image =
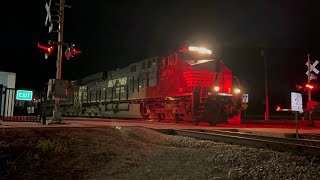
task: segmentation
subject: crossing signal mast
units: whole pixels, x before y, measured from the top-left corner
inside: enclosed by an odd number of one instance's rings
[[[71,8],[71,6],[65,5],[65,0],[60,0],[60,2],[54,4],[58,6],[58,7],[55,12],[59,13],[51,17],[51,6],[52,0],[49,0],[49,2],[46,2],[45,7],[47,14],[45,22],[45,26],[49,26],[49,33],[54,32],[58,33],[57,41],[58,42],[56,42],[49,40],[48,45],[49,43],[48,47],[44,46],[43,46],[38,43],[38,47],[44,51],[45,55],[45,59],[47,59],[54,50],[54,45],[57,46],[57,51],[56,76],[53,91],[60,92],[62,91],[59,89],[64,89],[65,87],[65,82],[62,78],[62,67],[63,51],[63,47],[66,46],[65,57],[66,55],[67,60],[69,60],[73,57],[81,53],[81,51],[75,49],[75,45],[71,43],[66,43],[63,41],[64,25],[64,11],[65,7],[70,8]],[[59,93],[53,93],[55,102],[55,106],[53,116],[53,122],[57,122],[57,123],[61,122],[61,117],[59,113],[58,114],[59,98],[64,95],[62,95]],[[53,22],[57,22],[57,27],[55,31],[54,28],[55,27]],[[58,17],[58,19],[52,19],[52,17]]]
[[[320,72],[316,67],[316,65],[320,62],[316,60],[312,65],[310,59],[310,54],[307,55],[308,60],[306,64],[308,66],[308,70],[307,70],[306,74],[308,77],[308,83],[304,86],[307,88],[308,92],[308,98],[307,109],[310,109],[309,112],[309,119],[311,122],[312,126],[314,126],[314,120],[312,119],[312,108],[308,108],[308,106],[310,106],[315,105],[314,101],[311,100],[311,93],[314,88],[315,88],[314,84],[311,83],[311,80],[316,80],[317,78],[317,76],[313,73],[318,74]]]

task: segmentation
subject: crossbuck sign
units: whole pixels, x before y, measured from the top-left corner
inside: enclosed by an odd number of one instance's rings
[[[48,25],[48,21],[50,23],[49,30],[49,34],[52,30],[53,29],[53,25],[51,17],[50,8],[51,4],[51,0],[49,0],[49,5],[46,1],[45,7],[47,14],[45,24],[46,27]]]
[[[312,71],[315,72],[317,75],[319,72],[320,71],[316,69],[316,65],[320,62],[316,60],[314,63],[315,64],[311,64],[310,62],[310,74]],[[308,75],[308,71],[307,70],[306,75]],[[308,67],[308,62],[306,64]]]

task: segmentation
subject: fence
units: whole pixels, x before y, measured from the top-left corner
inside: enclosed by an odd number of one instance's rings
[[[30,98],[30,99],[19,100],[19,98],[17,98],[18,94],[17,90],[12,88],[8,88],[1,85],[0,86],[0,120],[7,121],[14,121],[35,122],[39,122],[41,121],[42,113],[42,104],[44,99],[42,95],[43,95],[43,93],[39,93],[39,95],[36,95],[32,94]]]

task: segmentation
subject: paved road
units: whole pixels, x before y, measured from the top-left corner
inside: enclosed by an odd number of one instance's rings
[[[197,126],[190,122],[179,123],[169,122],[146,121],[144,120],[114,120],[110,119],[106,120],[98,119],[66,119],[62,121],[66,124],[58,125],[42,125],[41,123],[31,122],[3,122],[0,128],[39,128],[50,127],[54,128],[69,127],[90,127],[113,126],[139,126],[148,128],[161,129],[204,129],[208,130],[213,129],[236,129],[241,132],[248,132],[256,134],[261,134],[265,135],[282,137],[286,134],[291,133],[295,133],[295,126],[280,127],[279,125],[263,125],[259,124],[243,125],[233,125],[223,124],[215,126],[211,126],[206,123],[201,123]],[[320,128],[300,127],[299,129],[299,133],[316,134],[320,134]]]

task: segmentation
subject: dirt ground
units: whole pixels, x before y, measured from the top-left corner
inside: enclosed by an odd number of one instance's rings
[[[132,128],[116,127],[101,127],[97,128],[48,128],[2,129],[0,133],[0,178],[5,179],[256,179],[305,179],[317,178],[320,174],[319,167],[319,159],[314,157],[301,157],[289,154],[206,141],[196,140],[189,138],[162,134],[148,129],[131,127]],[[291,167],[296,168],[294,172],[289,170]]]

